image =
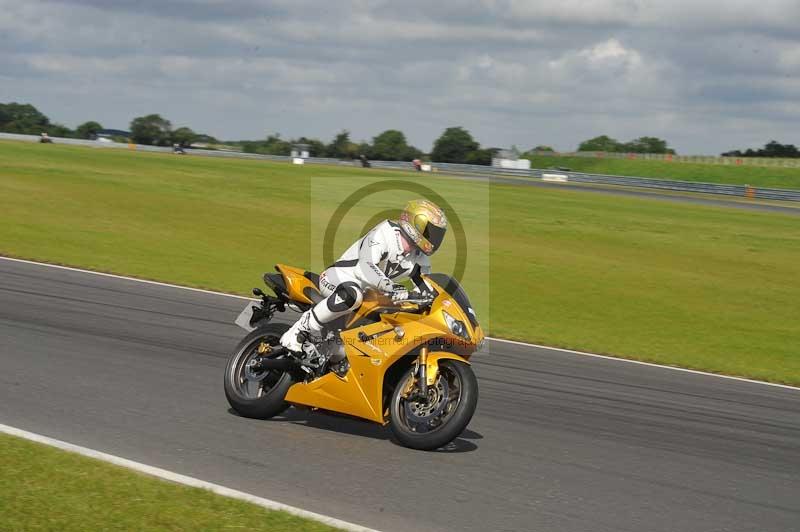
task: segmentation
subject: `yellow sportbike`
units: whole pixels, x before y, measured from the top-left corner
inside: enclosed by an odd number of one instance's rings
[[[430,292],[398,302],[376,291],[366,290],[361,307],[328,326],[323,338],[304,342],[302,354],[290,353],[279,344],[280,337],[289,328],[288,324],[272,321],[276,314],[290,310],[305,311],[323,298],[318,289],[319,277],[314,273],[279,264],[276,273],[265,273],[264,280],[276,296],[267,295],[257,288],[252,291],[261,301],[248,304],[235,322],[250,331],[231,354],[225,370],[224,385],[227,399],[235,411],[246,417],[264,419],[278,415],[291,406],[323,410],[355,417],[388,426],[400,444],[414,449],[431,450],[444,446],[460,435],[474,414],[478,398],[477,381],[468,360],[484,341],[484,335],[465,292],[456,280],[444,273],[424,276]]]

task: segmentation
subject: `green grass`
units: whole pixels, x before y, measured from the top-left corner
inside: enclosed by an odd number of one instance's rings
[[[0,530],[15,531],[57,531],[61,532],[110,531],[229,531],[236,530],[259,531],[331,531],[335,529],[314,521],[293,516],[285,512],[271,511],[252,504],[216,495],[206,490],[170,483],[103,462],[10,436],[0,434]]]
[[[537,156],[531,158],[533,168],[567,167],[574,171],[579,172],[626,176],[647,177],[687,181],[745,185],[747,184],[755,187],[800,189],[800,168],[783,168],[747,166],[718,165],[694,163],[599,158],[595,157]]]
[[[387,171],[214,159],[0,142],[0,253],[245,294],[275,262],[320,268],[318,250],[329,214],[354,187],[389,179],[405,179],[430,186],[449,200],[464,223],[469,241],[466,287],[481,320],[494,336],[800,385],[800,282],[800,216],[511,185],[491,185],[449,177]],[[338,255],[377,211],[400,204],[409,194],[384,194],[362,203],[346,218],[334,246]],[[455,244],[450,232],[440,255],[433,258],[436,269],[446,271],[453,265]]]

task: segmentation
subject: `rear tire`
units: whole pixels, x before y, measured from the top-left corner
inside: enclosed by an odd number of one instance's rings
[[[271,345],[279,345],[279,339],[289,328],[289,324],[268,323],[258,327],[244,338],[237,346],[230,357],[225,369],[224,382],[225,395],[231,407],[239,414],[245,417],[259,419],[267,419],[280,414],[290,406],[284,399],[288,390],[294,383],[291,373],[276,370],[268,370],[249,380],[245,367],[248,361],[253,358],[260,343],[264,340]]]
[[[413,423],[410,415],[418,416],[420,412],[419,403],[406,400],[401,395],[406,383],[412,377],[413,367],[408,370],[395,388],[390,402],[390,429],[399,442],[406,447],[421,450],[433,450],[448,444],[459,436],[468,425],[476,409],[478,397],[478,389],[477,380],[470,366],[463,362],[455,360],[442,360],[439,365],[439,376],[433,387],[438,390],[435,394],[445,389],[448,393],[447,403],[443,408],[440,417],[429,417],[432,422],[440,421],[439,425],[431,426],[423,422]],[[420,408],[423,415],[426,408],[434,408],[427,403]],[[444,385],[440,384],[441,379],[447,380]],[[419,420],[427,419],[423,416],[415,418]]]

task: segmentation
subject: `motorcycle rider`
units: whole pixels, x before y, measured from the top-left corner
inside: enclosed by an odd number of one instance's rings
[[[409,201],[397,221],[384,220],[348,248],[339,260],[322,272],[319,283],[320,292],[325,298],[303,314],[280,339],[280,344],[292,352],[301,352],[305,339],[320,340],[321,332],[325,325],[355,310],[361,305],[365,288],[372,288],[391,295],[393,300],[400,301],[407,299],[409,294],[406,288],[396,282],[410,277],[417,292],[426,292],[428,288],[421,276],[431,272],[430,257],[442,243],[447,227],[447,221],[444,211],[431,201],[421,199]]]

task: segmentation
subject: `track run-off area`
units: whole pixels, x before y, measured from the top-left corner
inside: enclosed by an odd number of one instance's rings
[[[265,421],[242,419],[231,412],[222,392],[222,372],[228,352],[244,333],[231,322],[244,304],[241,298],[0,258],[0,423],[361,525],[382,530],[545,530],[598,531],[737,530],[782,531],[796,529],[800,514],[800,390],[492,340],[473,360],[480,386],[479,408],[467,431],[449,448],[430,453],[410,451],[392,442],[387,429],[356,420],[314,412],[288,410],[286,417]]]

